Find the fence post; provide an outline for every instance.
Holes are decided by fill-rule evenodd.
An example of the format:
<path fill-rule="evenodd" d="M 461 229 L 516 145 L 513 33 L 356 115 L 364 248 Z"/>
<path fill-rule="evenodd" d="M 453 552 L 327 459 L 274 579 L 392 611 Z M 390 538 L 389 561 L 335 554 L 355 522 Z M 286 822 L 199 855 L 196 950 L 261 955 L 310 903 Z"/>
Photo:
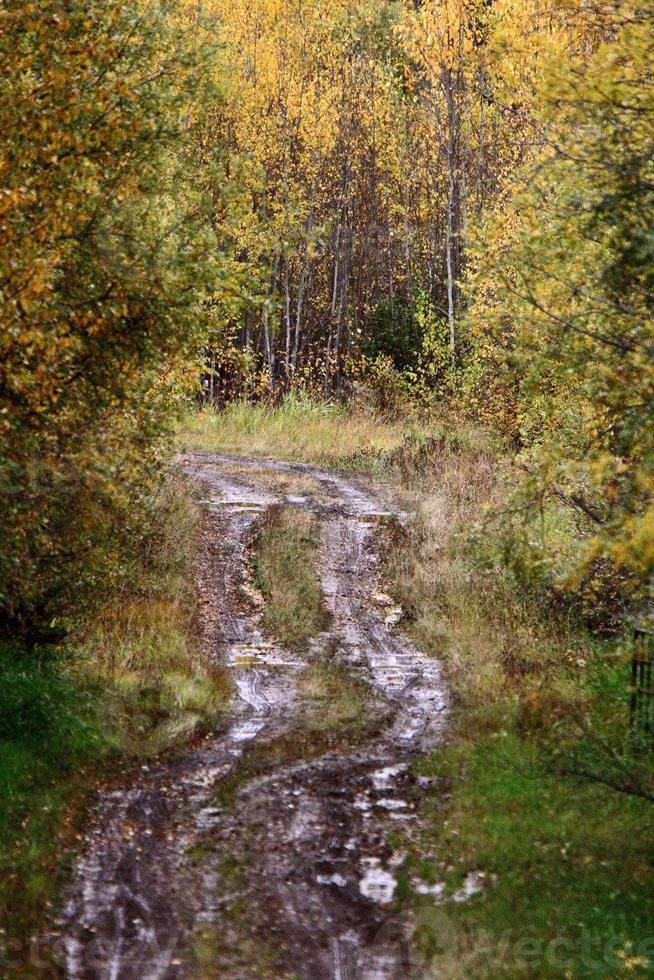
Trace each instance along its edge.
<path fill-rule="evenodd" d="M 648 629 L 637 627 L 634 631 L 635 648 L 632 659 L 631 680 L 630 727 L 635 730 L 641 730 L 651 735 L 654 729 L 654 631 Z"/>

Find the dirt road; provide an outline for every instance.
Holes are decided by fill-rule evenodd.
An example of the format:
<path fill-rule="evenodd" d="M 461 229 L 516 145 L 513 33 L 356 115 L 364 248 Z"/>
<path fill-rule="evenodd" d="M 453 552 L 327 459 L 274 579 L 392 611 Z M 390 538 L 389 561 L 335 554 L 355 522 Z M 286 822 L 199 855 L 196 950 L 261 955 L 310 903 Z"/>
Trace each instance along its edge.
<path fill-rule="evenodd" d="M 287 977 L 371 980 L 412 976 L 401 919 L 392 913 L 397 869 L 403 857 L 392 846 L 393 831 L 415 818 L 415 787 L 409 764 L 440 739 L 448 705 L 438 662 L 414 649 L 397 627 L 398 610 L 379 590 L 376 531 L 390 513 L 362 481 L 308 466 L 194 454 L 183 458 L 184 471 L 202 486 L 208 514 L 206 544 L 199 570 L 207 656 L 232 671 L 235 694 L 230 727 L 174 761 L 143 768 L 134 784 L 101 795 L 77 865 L 65 912 L 65 977 L 82 978 Z M 253 526 L 268 506 L 280 502 L 311 510 L 321 522 L 323 542 L 318 571 L 332 624 L 304 656 L 282 649 L 262 633 L 260 604 L 251 587 L 248 550 Z M 286 733 L 300 710 L 295 683 L 308 661 L 318 655 L 331 657 L 365 680 L 373 693 L 379 723 L 373 736 L 354 751 L 330 753 L 257 772 L 248 779 L 247 760 Z M 231 785 L 233 801 L 225 806 L 225 787 Z"/>

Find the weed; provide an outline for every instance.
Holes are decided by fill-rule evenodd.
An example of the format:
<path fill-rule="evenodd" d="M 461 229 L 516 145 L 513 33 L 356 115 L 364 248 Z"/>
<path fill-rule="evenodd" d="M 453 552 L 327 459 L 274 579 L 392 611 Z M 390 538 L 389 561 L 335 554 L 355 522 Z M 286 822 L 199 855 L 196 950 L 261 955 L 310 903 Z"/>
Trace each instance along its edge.
<path fill-rule="evenodd" d="M 266 601 L 262 622 L 264 628 L 288 648 L 305 649 L 311 639 L 328 627 L 330 618 L 325 606 L 315 565 L 320 547 L 320 533 L 317 519 L 304 510 L 290 506 L 272 505 L 266 512 L 259 524 L 254 541 L 253 556 L 256 583 Z"/>
<path fill-rule="evenodd" d="M 37 652 L 4 646 L 0 651 L 0 925 L 2 936 L 26 950 L 30 935 L 43 929 L 68 871 L 68 855 L 101 766 L 104 779 L 133 758 L 158 752 L 220 722 L 227 707 L 228 689 L 225 673 L 208 668 L 196 647 L 191 566 L 199 530 L 199 513 L 181 482 L 171 479 L 158 503 L 158 520 L 147 535 L 120 594 L 114 595 L 96 617 L 82 624 L 62 649 Z"/>

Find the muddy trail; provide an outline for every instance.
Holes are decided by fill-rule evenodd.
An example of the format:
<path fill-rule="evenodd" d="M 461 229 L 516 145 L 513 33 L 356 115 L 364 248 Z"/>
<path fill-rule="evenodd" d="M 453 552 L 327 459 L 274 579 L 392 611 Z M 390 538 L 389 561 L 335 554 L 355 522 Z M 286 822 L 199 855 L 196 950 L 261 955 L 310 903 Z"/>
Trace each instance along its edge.
<path fill-rule="evenodd" d="M 412 647 L 397 626 L 398 611 L 378 587 L 378 529 L 392 514 L 363 482 L 312 466 L 190 453 L 180 465 L 201 487 L 208 520 L 199 571 L 206 656 L 232 673 L 235 699 L 229 727 L 180 757 L 142 768 L 138 780 L 100 795 L 78 860 L 65 911 L 65 976 L 72 978 L 212 978 L 284 977 L 372 980 L 413 976 L 400 917 L 392 914 L 397 872 L 404 856 L 393 848 L 394 831 L 416 819 L 417 791 L 410 764 L 440 740 L 448 703 L 438 663 Z M 285 650 L 261 632 L 261 600 L 252 587 L 249 549 L 254 527 L 268 508 L 278 502 L 308 510 L 318 518 L 323 536 L 318 571 L 331 623 L 303 655 Z M 316 657 L 339 663 L 369 687 L 371 705 L 366 740 L 344 750 L 274 755 L 303 724 L 297 680 Z"/>

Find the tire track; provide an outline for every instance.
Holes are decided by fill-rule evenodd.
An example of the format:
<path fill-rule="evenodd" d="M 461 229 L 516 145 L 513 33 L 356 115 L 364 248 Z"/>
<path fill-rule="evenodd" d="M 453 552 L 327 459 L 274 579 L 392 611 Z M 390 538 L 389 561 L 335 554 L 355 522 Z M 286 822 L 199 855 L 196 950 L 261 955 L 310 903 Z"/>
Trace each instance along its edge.
<path fill-rule="evenodd" d="M 390 514 L 360 482 L 312 466 L 191 453 L 183 459 L 183 470 L 205 486 L 212 545 L 202 564 L 207 627 L 207 655 L 233 671 L 236 692 L 233 719 L 228 731 L 174 761 L 151 766 L 133 785 L 101 794 L 77 865 L 65 912 L 65 977 L 110 980 L 203 977 L 185 953 L 195 930 L 202 923 L 221 929 L 221 863 L 208 857 L 199 870 L 186 859 L 190 847 L 209 836 L 218 855 L 244 848 L 255 855 L 244 889 L 252 917 L 281 951 L 285 967 L 298 977 L 373 980 L 408 976 L 401 925 L 387 926 L 401 855 L 394 854 L 387 838 L 393 827 L 416 817 L 409 764 L 441 738 L 448 702 L 438 663 L 415 649 L 395 627 L 392 602 L 378 592 L 375 530 Z M 241 790 L 234 813 L 225 814 L 210 804 L 219 781 L 236 770 L 249 747 L 286 729 L 293 710 L 295 678 L 306 662 L 280 648 L 260 633 L 259 613 L 248 588 L 247 548 L 254 521 L 268 505 L 286 499 L 259 486 L 261 469 L 310 477 L 321 492 L 288 499 L 295 505 L 310 508 L 321 518 L 324 542 L 318 571 L 334 624 L 315 644 L 365 677 L 388 703 L 390 722 L 371 743 L 348 755 L 333 753 L 253 780 Z M 256 976 L 249 964 L 227 957 L 211 975 L 238 978 Z"/>

